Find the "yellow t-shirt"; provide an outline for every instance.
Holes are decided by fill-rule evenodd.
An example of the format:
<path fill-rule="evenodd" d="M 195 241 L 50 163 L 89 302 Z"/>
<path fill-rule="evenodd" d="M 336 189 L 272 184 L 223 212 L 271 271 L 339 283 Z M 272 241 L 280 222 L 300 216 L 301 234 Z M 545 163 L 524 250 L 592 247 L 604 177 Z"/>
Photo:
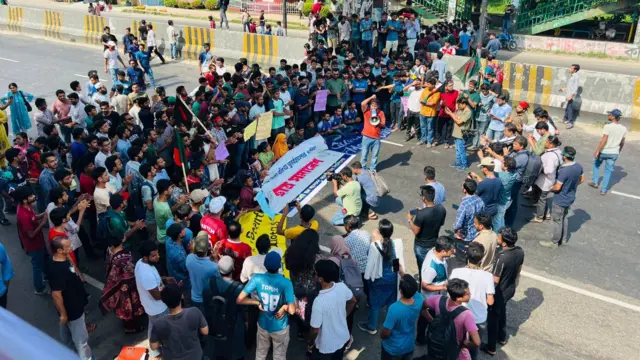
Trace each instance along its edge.
<path fill-rule="evenodd" d="M 291 228 L 284 230 L 284 235 L 286 239 L 291 240 L 292 240 L 298 237 L 306 228 L 300 225 L 298 225 Z M 319 223 L 315 220 L 310 221 L 310 227 L 308 228 L 318 231 L 319 227 Z"/>
<path fill-rule="evenodd" d="M 435 117 L 437 113 L 437 109 L 440 101 L 440 91 L 434 93 L 429 96 L 429 91 L 425 90 L 424 89 L 421 99 L 420 99 L 422 107 L 420 113 L 422 115 L 428 117 Z M 427 102 L 432 102 L 436 104 L 429 106 L 423 104 Z"/>

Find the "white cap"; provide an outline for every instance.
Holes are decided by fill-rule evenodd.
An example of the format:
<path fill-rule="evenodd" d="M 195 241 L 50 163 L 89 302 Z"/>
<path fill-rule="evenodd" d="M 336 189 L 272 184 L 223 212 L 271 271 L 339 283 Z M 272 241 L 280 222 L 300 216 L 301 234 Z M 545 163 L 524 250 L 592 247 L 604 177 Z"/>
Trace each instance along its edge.
<path fill-rule="evenodd" d="M 112 47 L 116 46 L 116 43 L 112 41 L 108 41 L 110 42 L 107 42 L 107 46 Z"/>
<path fill-rule="evenodd" d="M 100 87 L 104 87 L 104 85 L 100 82 L 97 83 L 93 86 L 97 89 L 102 88 Z"/>
<path fill-rule="evenodd" d="M 209 211 L 212 213 L 218 213 L 222 211 L 226 202 L 226 198 L 223 196 L 219 196 L 212 199 L 211 200 L 209 204 Z"/>

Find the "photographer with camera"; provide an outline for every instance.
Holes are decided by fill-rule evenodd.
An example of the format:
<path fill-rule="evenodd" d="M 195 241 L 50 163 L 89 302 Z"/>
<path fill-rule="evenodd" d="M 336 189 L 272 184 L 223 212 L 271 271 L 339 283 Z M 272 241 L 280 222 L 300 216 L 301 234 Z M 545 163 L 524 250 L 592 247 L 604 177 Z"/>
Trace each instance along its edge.
<path fill-rule="evenodd" d="M 337 213 L 331 219 L 333 225 L 344 225 L 344 218 L 349 215 L 359 216 L 362 208 L 361 189 L 361 184 L 353 179 L 353 172 L 350 167 L 346 167 L 341 170 L 339 174 L 335 173 L 330 174 L 326 177 L 333 182 L 333 192 L 336 197 L 336 202 L 340 207 Z"/>
<path fill-rule="evenodd" d="M 504 130 L 504 137 L 498 140 L 492 140 L 486 136 L 482 136 L 481 146 L 477 153 L 478 157 L 481 162 L 484 157 L 492 157 L 494 161 L 496 172 L 500 172 L 501 170 L 504 156 L 506 156 L 512 151 L 513 145 L 517 135 L 517 127 L 513 124 L 506 124 Z"/>
<path fill-rule="evenodd" d="M 362 209 L 360 214 L 367 214 L 368 220 L 377 220 L 378 217 L 373 208 L 377 207 L 379 199 L 376 189 L 376 185 L 369 170 L 364 170 L 361 163 L 359 161 L 355 161 L 351 166 L 356 181 L 360 183 L 361 187 Z"/>

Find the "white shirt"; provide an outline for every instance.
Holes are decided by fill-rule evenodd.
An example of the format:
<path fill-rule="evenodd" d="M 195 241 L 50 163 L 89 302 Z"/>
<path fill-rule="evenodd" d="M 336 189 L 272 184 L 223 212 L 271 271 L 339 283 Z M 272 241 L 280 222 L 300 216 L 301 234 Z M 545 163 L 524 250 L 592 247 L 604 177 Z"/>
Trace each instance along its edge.
<path fill-rule="evenodd" d="M 93 197 L 96 208 L 96 212 L 98 215 L 102 213 L 107 211 L 108 207 L 110 206 L 109 201 L 111 194 L 115 192 L 111 188 L 109 185 L 104 188 L 100 188 L 96 187 L 94 191 Z"/>
<path fill-rule="evenodd" d="M 605 125 L 603 131 L 603 135 L 608 135 L 608 139 L 601 152 L 601 153 L 606 154 L 619 154 L 620 150 L 620 144 L 622 140 L 626 135 L 627 131 L 626 127 L 618 123 L 610 123 Z"/>
<path fill-rule="evenodd" d="M 98 105 L 102 102 L 109 102 L 109 98 L 107 94 L 102 94 L 99 92 L 97 92 L 92 95 L 93 106 L 99 107 Z"/>
<path fill-rule="evenodd" d="M 138 116 L 141 109 L 137 104 L 134 104 L 129 111 L 129 114 L 133 117 L 134 121 L 135 124 L 140 126 L 142 125 Z"/>
<path fill-rule="evenodd" d="M 245 259 L 240 276 L 240 280 L 245 283 L 251 279 L 254 274 L 259 274 L 266 273 L 266 269 L 264 266 L 264 262 L 266 255 L 260 254 L 252 256 Z"/>
<path fill-rule="evenodd" d="M 466 268 L 458 268 L 453 270 L 449 278 L 451 279 L 455 278 L 464 280 L 468 282 L 471 297 L 468 303 L 463 303 L 464 306 L 472 311 L 476 324 L 484 323 L 487 319 L 487 294 L 495 294 L 495 291 L 493 275 L 487 271 L 479 269 L 472 269 L 464 267 Z"/>
<path fill-rule="evenodd" d="M 167 306 L 160 300 L 155 300 L 149 291 L 156 288 L 162 291 L 162 283 L 160 275 L 155 267 L 145 263 L 140 259 L 136 264 L 134 273 L 135 275 L 136 285 L 141 302 L 147 315 L 154 316 L 162 313 L 167 310 Z"/>
<path fill-rule="evenodd" d="M 223 76 L 227 71 L 226 67 L 224 66 L 222 67 L 216 67 L 216 72 L 219 76 Z"/>
<path fill-rule="evenodd" d="M 353 293 L 345 284 L 341 283 L 334 283 L 331 288 L 322 290 L 313 302 L 310 324 L 313 328 L 319 328 L 319 333 L 315 342 L 316 347 L 321 354 L 330 354 L 343 347 L 350 337 L 346 319 L 346 303 L 353 298 Z"/>
<path fill-rule="evenodd" d="M 346 40 L 350 40 L 351 32 L 351 25 L 349 21 L 345 21 L 344 24 L 340 22 L 338 25 L 339 35 L 340 41 Z"/>
<path fill-rule="evenodd" d="M 70 109 L 69 116 L 71 116 L 72 122 L 76 123 L 78 127 L 86 128 L 86 121 L 87 115 L 85 111 L 84 110 L 85 105 L 80 101 L 75 105 L 71 104 Z"/>
<path fill-rule="evenodd" d="M 104 51 L 104 58 L 107 59 L 107 65 L 109 69 L 116 69 L 118 64 L 118 52 L 116 48 L 112 51 L 108 49 Z"/>
<path fill-rule="evenodd" d="M 110 104 L 113 108 L 115 112 L 119 114 L 123 114 L 127 112 L 128 106 L 128 98 L 126 95 L 120 94 L 119 94 L 112 96 Z"/>
<path fill-rule="evenodd" d="M 110 156 L 112 155 L 110 151 L 108 154 L 104 154 L 101 150 L 96 156 L 94 160 L 95 167 L 105 167 L 106 169 L 105 163 L 106 159 Z"/>
<path fill-rule="evenodd" d="M 422 105 L 420 101 L 422 95 L 423 89 L 417 89 L 413 86 L 408 100 L 408 107 L 409 111 L 413 112 L 418 113 L 421 111 Z"/>
<path fill-rule="evenodd" d="M 177 43 L 177 34 L 175 30 L 174 26 L 169 26 L 167 29 L 167 37 L 170 44 L 173 44 Z"/>
<path fill-rule="evenodd" d="M 541 135 L 535 130 L 535 126 L 538 122 L 536 120 L 533 124 L 529 125 L 524 125 L 523 127 L 523 131 L 526 132 L 532 132 L 534 138 L 537 142 L 541 137 Z M 556 132 L 556 128 L 549 122 L 547 120 L 546 124 L 547 124 L 549 129 L 548 132 L 549 136 L 554 136 Z"/>
<path fill-rule="evenodd" d="M 447 263 L 446 259 L 440 260 L 435 256 L 435 248 L 429 251 L 426 256 L 421 269 L 421 282 L 432 285 L 441 285 L 445 283 L 447 278 Z M 437 291 L 433 292 L 421 290 L 422 295 L 424 296 L 425 300 L 433 296 L 445 294 L 446 291 Z M 420 288 L 422 289 L 422 283 Z"/>
<path fill-rule="evenodd" d="M 546 150 L 541 156 L 542 166 L 542 170 L 536 179 L 535 184 L 543 191 L 550 191 L 556 181 L 557 170 L 562 163 L 562 156 L 559 149 L 555 148 Z"/>
<path fill-rule="evenodd" d="M 147 34 L 147 46 L 151 47 L 152 46 L 156 46 L 155 30 L 149 30 Z"/>
<path fill-rule="evenodd" d="M 287 91 L 281 91 L 280 94 L 280 99 L 282 99 L 284 103 L 285 104 L 286 104 L 291 101 L 291 96 L 289 92 Z M 291 117 L 292 116 L 286 115 L 284 117 L 285 121 Z M 286 110 L 290 110 L 290 108 L 288 105 L 283 108 Z"/>

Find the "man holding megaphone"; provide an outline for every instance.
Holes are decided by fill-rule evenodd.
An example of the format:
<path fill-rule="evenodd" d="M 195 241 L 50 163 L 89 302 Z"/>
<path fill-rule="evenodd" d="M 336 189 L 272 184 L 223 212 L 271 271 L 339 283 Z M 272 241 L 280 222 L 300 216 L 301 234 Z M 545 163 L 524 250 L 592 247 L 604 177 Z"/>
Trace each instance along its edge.
<path fill-rule="evenodd" d="M 385 127 L 385 113 L 379 108 L 379 104 L 375 94 L 364 100 L 361 105 L 364 118 L 364 127 L 362 133 L 363 137 L 362 142 L 361 162 L 364 169 L 374 171 L 375 173 L 380 149 L 380 143 L 381 129 Z M 368 167 L 368 160 L 371 153 L 371 163 Z"/>

